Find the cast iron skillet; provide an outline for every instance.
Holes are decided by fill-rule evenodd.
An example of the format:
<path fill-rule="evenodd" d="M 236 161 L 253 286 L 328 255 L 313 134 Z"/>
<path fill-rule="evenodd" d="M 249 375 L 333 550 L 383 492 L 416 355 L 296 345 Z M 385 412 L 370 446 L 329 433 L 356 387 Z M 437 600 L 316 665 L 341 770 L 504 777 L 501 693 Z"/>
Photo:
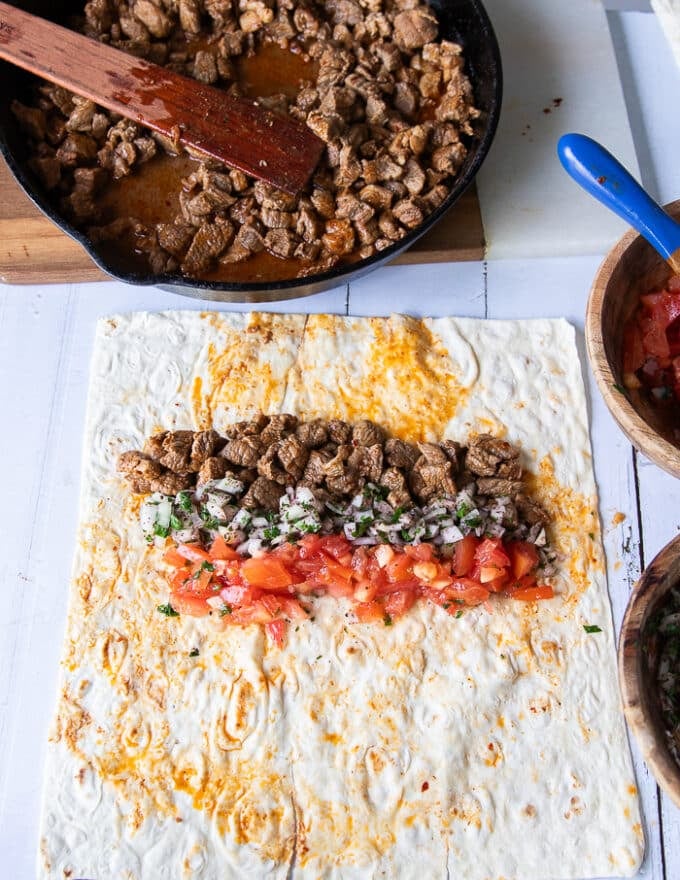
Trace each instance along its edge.
<path fill-rule="evenodd" d="M 363 260 L 302 278 L 273 282 L 221 282 L 192 279 L 176 274 L 155 274 L 122 270 L 96 249 L 97 245 L 91 242 L 58 213 L 39 182 L 25 166 L 26 155 L 25 140 L 10 110 L 12 99 L 28 100 L 32 76 L 6 63 L 0 61 L 0 81 L 3 85 L 0 101 L 0 149 L 16 179 L 37 207 L 67 234 L 80 243 L 103 271 L 124 282 L 141 285 L 154 285 L 179 294 L 210 300 L 241 302 L 259 302 L 288 299 L 312 294 L 347 283 L 385 264 L 410 246 L 434 225 L 459 198 L 474 178 L 491 145 L 499 118 L 502 93 L 502 71 L 498 44 L 486 11 L 479 0 L 429 0 L 440 20 L 440 37 L 461 43 L 474 87 L 476 105 L 482 112 L 467 157 L 453 188 L 442 205 L 426 218 L 423 224 L 381 252 Z M 51 20 L 67 23 L 69 16 L 82 13 L 86 0 L 22 0 L 14 5 Z"/>

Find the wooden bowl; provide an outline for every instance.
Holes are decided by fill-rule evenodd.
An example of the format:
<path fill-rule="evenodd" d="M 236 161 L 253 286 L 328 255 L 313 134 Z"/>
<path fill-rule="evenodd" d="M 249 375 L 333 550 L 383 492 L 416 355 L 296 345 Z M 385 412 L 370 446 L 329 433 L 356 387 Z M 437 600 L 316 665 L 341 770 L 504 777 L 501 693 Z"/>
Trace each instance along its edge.
<path fill-rule="evenodd" d="M 598 271 L 591 289 L 587 307 L 585 332 L 589 361 L 603 398 L 615 420 L 631 442 L 653 462 L 674 476 L 680 477 L 680 438 L 663 413 L 656 409 L 637 391 L 623 391 L 623 329 L 626 321 L 636 308 L 639 295 L 663 284 L 671 273 L 669 266 L 644 238 L 631 230 L 622 237 L 605 258 Z M 667 212 L 680 221 L 680 199 L 665 206 Z"/>
<path fill-rule="evenodd" d="M 619 677 L 625 716 L 642 752 L 644 759 L 660 786 L 676 805 L 680 808 L 680 766 L 674 759 L 668 747 L 659 705 L 654 660 L 648 650 L 649 634 L 644 631 L 650 618 L 662 604 L 670 589 L 680 583 L 680 535 L 659 553 L 645 570 L 632 592 L 622 624 L 618 652 Z"/>

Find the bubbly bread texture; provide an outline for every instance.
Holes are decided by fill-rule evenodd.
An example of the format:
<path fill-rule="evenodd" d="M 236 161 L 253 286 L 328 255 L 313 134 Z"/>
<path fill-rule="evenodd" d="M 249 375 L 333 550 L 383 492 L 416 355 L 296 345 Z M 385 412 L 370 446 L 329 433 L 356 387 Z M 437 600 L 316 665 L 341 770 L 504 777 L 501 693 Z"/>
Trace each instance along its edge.
<path fill-rule="evenodd" d="M 48 747 L 39 865 L 40 878 L 90 877 L 132 880 L 254 878 L 464 877 L 468 880 L 632 876 L 640 864 L 644 847 L 635 782 L 618 698 L 613 630 L 607 592 L 582 380 L 573 329 L 563 320 L 504 322 L 449 318 L 431 319 L 168 312 L 114 316 L 99 322 L 93 358 L 85 444 L 80 521 L 55 722 Z M 148 546 L 138 526 L 139 496 L 131 496 L 115 466 L 119 455 L 162 429 L 217 429 L 258 413 L 291 412 L 303 418 L 372 419 L 397 436 L 423 440 L 491 433 L 520 447 L 533 494 L 551 516 L 558 559 L 554 600 L 523 604 L 504 600 L 469 610 L 459 619 L 420 605 L 389 627 L 349 623 L 338 600 L 315 599 L 313 622 L 291 626 L 285 647 L 279 650 L 256 626 L 217 631 L 208 619 L 166 618 L 155 610 L 166 594 L 158 547 Z"/>

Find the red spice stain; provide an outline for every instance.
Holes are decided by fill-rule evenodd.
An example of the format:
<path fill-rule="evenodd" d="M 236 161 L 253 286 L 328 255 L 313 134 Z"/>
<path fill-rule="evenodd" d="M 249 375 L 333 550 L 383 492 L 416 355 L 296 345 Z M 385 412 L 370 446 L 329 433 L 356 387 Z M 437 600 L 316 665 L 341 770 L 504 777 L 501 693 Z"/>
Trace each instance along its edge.
<path fill-rule="evenodd" d="M 422 783 L 421 792 L 426 792 L 429 788 L 429 783 L 426 781 Z"/>

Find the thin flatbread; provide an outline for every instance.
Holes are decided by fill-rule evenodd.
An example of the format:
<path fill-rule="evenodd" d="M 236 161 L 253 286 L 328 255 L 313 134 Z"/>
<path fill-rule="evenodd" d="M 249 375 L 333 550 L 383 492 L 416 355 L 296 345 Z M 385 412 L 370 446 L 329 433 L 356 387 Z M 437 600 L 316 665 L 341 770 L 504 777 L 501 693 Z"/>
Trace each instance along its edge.
<path fill-rule="evenodd" d="M 97 325 L 85 443 L 81 516 L 56 718 L 48 749 L 40 848 L 39 877 L 103 880 L 223 880 L 227 878 L 444 878 L 525 880 L 631 875 L 638 870 L 644 847 L 635 782 L 618 698 L 613 630 L 605 576 L 583 386 L 573 328 L 562 320 L 505 321 L 168 312 L 110 317 Z M 316 599 L 314 619 L 288 627 L 285 648 L 277 648 L 257 626 L 215 632 L 208 618 L 165 618 L 155 608 L 167 600 L 167 584 L 157 569 L 159 550 L 147 546 L 138 522 L 139 502 L 116 472 L 116 457 L 160 429 L 224 427 L 258 411 L 378 421 L 397 436 L 410 439 L 465 439 L 478 432 L 494 433 L 520 446 L 533 492 L 553 516 L 553 543 L 561 556 L 553 601 L 523 603 L 501 598 L 453 617 L 423 602 L 390 626 L 353 623 L 340 599 Z"/>

